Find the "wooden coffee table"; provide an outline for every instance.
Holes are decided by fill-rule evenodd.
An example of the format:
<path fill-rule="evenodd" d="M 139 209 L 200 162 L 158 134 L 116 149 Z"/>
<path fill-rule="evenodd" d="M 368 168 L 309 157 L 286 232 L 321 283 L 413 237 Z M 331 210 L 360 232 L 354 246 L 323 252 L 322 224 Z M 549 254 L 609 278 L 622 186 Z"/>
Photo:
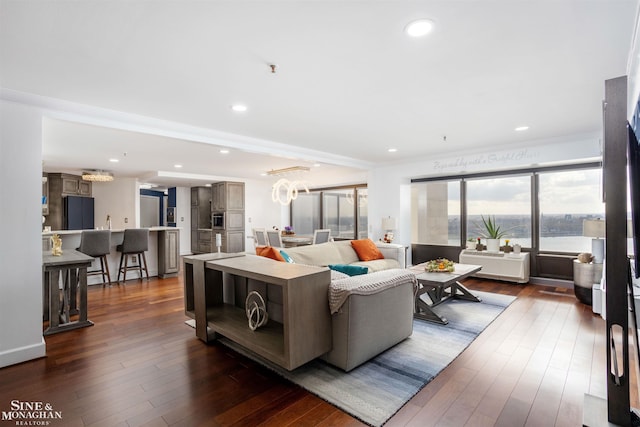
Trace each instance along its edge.
<path fill-rule="evenodd" d="M 478 265 L 462 264 L 455 263 L 453 272 L 425 272 L 425 264 L 420 264 L 410 268 L 416 275 L 418 283 L 418 289 L 415 295 L 414 316 L 416 318 L 442 324 L 448 324 L 448 320 L 433 311 L 434 307 L 450 299 L 462 299 L 477 302 L 481 302 L 480 298 L 474 295 L 458 281 L 460 281 L 481 270 L 482 266 Z M 426 293 L 432 303 L 428 303 L 420 297 Z"/>

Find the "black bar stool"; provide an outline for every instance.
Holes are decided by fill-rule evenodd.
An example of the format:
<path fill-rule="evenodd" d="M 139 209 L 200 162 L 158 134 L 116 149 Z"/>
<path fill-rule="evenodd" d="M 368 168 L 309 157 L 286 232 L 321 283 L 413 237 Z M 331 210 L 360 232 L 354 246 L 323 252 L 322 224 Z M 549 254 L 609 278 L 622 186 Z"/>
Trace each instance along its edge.
<path fill-rule="evenodd" d="M 111 230 L 82 230 L 81 237 L 80 246 L 77 250 L 85 254 L 100 259 L 100 270 L 87 271 L 87 275 L 102 275 L 103 286 L 107 286 L 107 282 L 111 287 L 111 282 L 108 262 L 106 257 L 110 252 L 110 242 Z"/>
<path fill-rule="evenodd" d="M 126 282 L 126 278 L 127 270 L 139 270 L 139 278 L 142 279 L 142 274 L 143 268 L 146 275 L 147 281 L 149 278 L 145 253 L 148 249 L 149 230 L 145 228 L 141 229 L 125 229 L 124 234 L 123 243 L 115 248 L 121 253 L 118 275 L 118 282 L 120 282 L 120 272 L 124 273 L 123 284 Z M 128 255 L 132 255 L 137 256 L 137 265 L 128 266 Z M 144 263 L 144 268 L 141 260 L 141 256 Z M 123 265 L 123 259 L 124 261 L 124 268 Z"/>

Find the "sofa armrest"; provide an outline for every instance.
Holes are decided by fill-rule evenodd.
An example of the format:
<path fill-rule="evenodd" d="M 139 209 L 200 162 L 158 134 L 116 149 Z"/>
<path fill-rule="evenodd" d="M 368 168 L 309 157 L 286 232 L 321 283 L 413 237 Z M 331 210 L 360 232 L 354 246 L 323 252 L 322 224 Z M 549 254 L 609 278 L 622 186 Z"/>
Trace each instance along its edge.
<path fill-rule="evenodd" d="M 406 268 L 406 247 L 402 245 L 398 244 L 379 242 L 375 242 L 377 247 L 381 252 L 385 258 L 395 259 L 399 262 L 400 268 Z"/>

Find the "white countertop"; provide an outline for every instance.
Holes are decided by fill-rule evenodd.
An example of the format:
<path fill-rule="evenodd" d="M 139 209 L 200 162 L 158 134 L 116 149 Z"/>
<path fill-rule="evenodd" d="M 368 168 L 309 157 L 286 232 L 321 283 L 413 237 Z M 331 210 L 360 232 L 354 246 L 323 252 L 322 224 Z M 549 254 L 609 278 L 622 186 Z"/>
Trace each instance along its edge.
<path fill-rule="evenodd" d="M 68 235 L 81 234 L 83 230 L 53 230 L 49 232 L 42 232 L 42 236 L 50 236 L 54 234 L 63 235 Z M 150 232 L 164 231 L 169 230 L 180 230 L 183 228 L 179 227 L 156 226 L 154 227 L 150 227 L 148 228 Z M 114 233 L 119 233 L 124 232 L 124 229 L 112 229 L 111 232 Z"/>

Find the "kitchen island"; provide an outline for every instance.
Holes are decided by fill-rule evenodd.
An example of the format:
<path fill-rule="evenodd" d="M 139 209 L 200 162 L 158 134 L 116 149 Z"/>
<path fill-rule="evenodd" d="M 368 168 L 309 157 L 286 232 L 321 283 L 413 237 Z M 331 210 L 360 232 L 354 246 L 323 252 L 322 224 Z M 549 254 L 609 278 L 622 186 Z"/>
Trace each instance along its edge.
<path fill-rule="evenodd" d="M 150 276 L 157 276 L 161 278 L 178 275 L 180 265 L 179 234 L 181 228 L 160 226 L 149 228 L 149 248 L 146 253 L 147 265 Z M 63 252 L 77 249 L 80 245 L 80 241 L 82 230 L 56 230 L 42 233 L 43 251 L 50 250 L 50 237 L 54 234 L 61 236 Z M 107 256 L 107 260 L 111 274 L 112 283 L 116 283 L 120 258 L 120 254 L 115 248 L 122 243 L 124 235 L 124 229 L 112 229 L 111 233 L 110 252 Z M 88 285 L 102 284 L 102 276 L 89 276 Z M 96 258 L 89 270 L 99 269 L 100 263 Z M 137 277 L 134 273 L 133 277 Z"/>

